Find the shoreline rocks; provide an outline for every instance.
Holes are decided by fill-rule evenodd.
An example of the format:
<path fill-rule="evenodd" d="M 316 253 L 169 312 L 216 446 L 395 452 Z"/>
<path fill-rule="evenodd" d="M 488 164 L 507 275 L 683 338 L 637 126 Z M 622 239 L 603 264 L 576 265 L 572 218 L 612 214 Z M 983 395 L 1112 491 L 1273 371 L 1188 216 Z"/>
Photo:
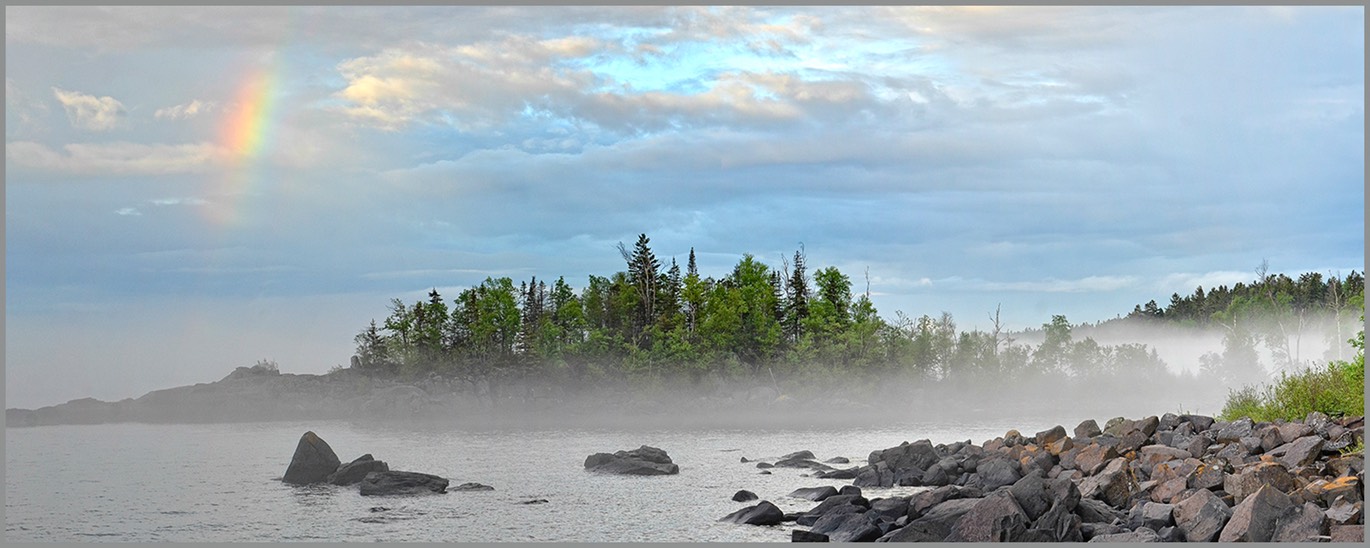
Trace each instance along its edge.
<path fill-rule="evenodd" d="M 1069 437 L 1061 424 L 1030 437 L 1013 430 L 977 446 L 972 443 L 934 444 L 927 439 L 873 452 L 851 481 L 855 487 L 927 486 L 932 489 L 906 496 L 867 500 L 859 495 L 834 495 L 828 489 L 801 488 L 789 496 L 822 500 L 810 510 L 798 515 L 792 541 L 855 541 L 924 542 L 977 541 L 1108 542 L 1255 541 L 1259 542 L 1364 541 L 1364 454 L 1341 454 L 1342 449 L 1364 441 L 1364 417 L 1329 418 L 1317 412 L 1300 421 L 1255 422 L 1250 419 L 1218 421 L 1209 416 L 1168 414 L 1131 420 L 1116 416 L 1101 429 L 1094 420 L 1083 421 Z M 740 510 L 722 519 L 739 523 Z"/>
<path fill-rule="evenodd" d="M 301 485 L 325 482 L 339 467 L 342 463 L 329 445 L 312 431 L 307 431 L 301 436 L 291 461 L 282 479 L 286 483 Z"/>
<path fill-rule="evenodd" d="M 663 449 L 643 445 L 637 449 L 629 451 L 618 451 L 612 454 L 606 453 L 596 453 L 586 458 L 584 466 L 587 471 L 612 474 L 649 476 L 654 475 L 669 475 L 678 474 L 679 468 Z"/>

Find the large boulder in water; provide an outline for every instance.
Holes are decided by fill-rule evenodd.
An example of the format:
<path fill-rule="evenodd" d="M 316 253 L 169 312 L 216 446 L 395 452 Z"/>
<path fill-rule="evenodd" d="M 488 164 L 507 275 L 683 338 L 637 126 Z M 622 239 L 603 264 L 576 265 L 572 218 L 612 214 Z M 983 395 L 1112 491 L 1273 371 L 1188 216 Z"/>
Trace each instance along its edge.
<path fill-rule="evenodd" d="M 331 484 L 338 485 L 350 485 L 361 482 L 370 472 L 382 472 L 389 471 L 388 465 L 383 461 L 375 460 L 371 454 L 366 454 L 351 462 L 343 465 L 327 477 L 326 481 Z"/>
<path fill-rule="evenodd" d="M 631 475 L 664 475 L 677 474 L 679 470 L 678 465 L 674 464 L 665 451 L 657 448 L 644 445 L 637 449 L 630 451 L 619 451 L 613 454 L 603 453 L 596 453 L 586 458 L 584 466 L 587 470 L 595 472 Z"/>
<path fill-rule="evenodd" d="M 431 493 L 445 493 L 450 480 L 434 475 L 414 472 L 396 471 L 374 472 L 367 474 L 360 484 L 360 495 L 368 496 L 409 495 Z"/>
<path fill-rule="evenodd" d="M 768 501 L 763 500 L 759 504 L 741 509 L 719 519 L 719 521 L 725 521 L 739 524 L 760 525 L 776 525 L 782 522 L 785 514 L 777 507 Z"/>
<path fill-rule="evenodd" d="M 307 431 L 300 439 L 290 464 L 282 479 L 284 482 L 299 485 L 317 483 L 326 481 L 339 467 L 341 462 L 329 445 L 312 431 Z"/>

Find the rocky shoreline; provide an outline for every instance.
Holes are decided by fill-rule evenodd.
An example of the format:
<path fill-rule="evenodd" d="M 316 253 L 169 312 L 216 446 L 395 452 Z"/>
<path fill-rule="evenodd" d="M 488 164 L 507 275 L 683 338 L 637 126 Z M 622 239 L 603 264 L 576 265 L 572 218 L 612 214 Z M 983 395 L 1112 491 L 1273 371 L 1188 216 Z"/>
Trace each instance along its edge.
<path fill-rule="evenodd" d="M 1258 423 L 1245 418 L 1225 423 L 1206 416 L 1169 414 L 1134 420 L 1112 418 L 1101 429 L 1094 420 L 1083 421 L 1069 436 L 1062 425 L 1027 437 L 1015 430 L 977 446 L 969 441 L 934 445 L 928 439 L 872 452 L 865 465 L 840 470 L 790 456 L 788 465 L 814 468 L 816 477 L 851 477 L 853 485 L 841 489 L 801 489 L 790 495 L 820 502 L 807 512 L 784 514 L 771 502 L 763 500 L 719 519 L 733 523 L 769 526 L 793 526 L 792 541 L 869 542 L 1035 541 L 1046 542 L 1246 542 L 1363 542 L 1364 533 L 1363 503 L 1364 454 L 1346 450 L 1363 445 L 1364 417 L 1331 418 L 1314 412 L 1303 421 Z M 912 496 L 866 499 L 859 487 L 889 487 L 894 485 L 931 487 Z"/>

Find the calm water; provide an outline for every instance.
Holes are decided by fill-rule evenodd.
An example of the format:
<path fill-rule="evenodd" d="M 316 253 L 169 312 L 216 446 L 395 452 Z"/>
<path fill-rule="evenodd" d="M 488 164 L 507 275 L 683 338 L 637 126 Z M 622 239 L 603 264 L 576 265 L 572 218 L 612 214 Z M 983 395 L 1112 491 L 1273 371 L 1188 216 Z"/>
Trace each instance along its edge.
<path fill-rule="evenodd" d="M 862 465 L 870 451 L 925 438 L 940 444 L 969 439 L 978 444 L 1016 427 L 1027 435 L 1059 423 L 1071 428 L 1085 417 L 1061 417 L 1054 420 L 1020 418 L 966 424 L 952 420 L 928 420 L 896 427 L 854 427 L 847 429 L 788 429 L 550 430 L 528 429 L 477 430 L 338 422 L 177 425 L 127 424 L 6 429 L 6 541 L 788 541 L 791 524 L 767 528 L 720 523 L 715 520 L 746 505 L 729 500 L 737 489 L 749 489 L 787 511 L 805 511 L 815 503 L 784 497 L 795 488 L 851 483 L 802 477 L 808 470 L 777 468 L 768 476 L 739 458 L 764 459 L 807 448 L 821 461 L 840 455 Z M 451 485 L 480 481 L 496 491 L 409 497 L 361 497 L 356 487 L 290 486 L 280 482 L 301 433 L 315 430 L 345 462 L 369 452 L 395 469 L 433 473 L 451 479 Z M 592 474 L 582 468 L 586 455 L 635 448 L 645 444 L 665 449 L 681 469 L 675 476 L 627 477 Z M 909 494 L 917 488 L 865 489 L 866 497 Z M 544 504 L 521 504 L 532 499 L 547 499 Z"/>

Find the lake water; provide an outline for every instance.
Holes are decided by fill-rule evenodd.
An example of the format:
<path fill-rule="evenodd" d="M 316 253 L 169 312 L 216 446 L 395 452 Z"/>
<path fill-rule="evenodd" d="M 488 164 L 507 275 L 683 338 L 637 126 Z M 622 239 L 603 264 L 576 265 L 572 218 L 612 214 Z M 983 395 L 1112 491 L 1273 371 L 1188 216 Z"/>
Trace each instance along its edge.
<path fill-rule="evenodd" d="M 940 443 L 971 440 L 978 444 L 1016 427 L 1027 436 L 1060 423 L 1069 429 L 1086 417 L 1018 418 L 972 422 L 928 418 L 899 425 L 775 429 L 722 428 L 616 429 L 461 428 L 331 421 L 180 425 L 123 424 L 6 428 L 6 541 L 580 541 L 726 541 L 731 542 L 788 541 L 793 524 L 763 527 L 719 523 L 716 519 L 749 504 L 730 501 L 737 489 L 749 489 L 788 512 L 806 510 L 816 503 L 784 496 L 799 487 L 850 485 L 850 481 L 806 478 L 807 469 L 775 468 L 769 476 L 739 459 L 772 459 L 794 451 L 811 450 L 820 461 L 841 456 L 863 465 L 869 452 L 924 438 Z M 433 473 L 450 479 L 452 486 L 474 481 L 495 487 L 494 491 L 403 497 L 362 497 L 355 486 L 289 486 L 280 481 L 300 436 L 309 429 L 322 436 L 345 463 L 367 452 L 398 470 Z M 590 454 L 636 448 L 644 444 L 665 449 L 680 468 L 679 475 L 648 477 L 614 476 L 585 472 L 582 461 Z M 919 488 L 866 489 L 867 498 L 910 494 Z"/>

